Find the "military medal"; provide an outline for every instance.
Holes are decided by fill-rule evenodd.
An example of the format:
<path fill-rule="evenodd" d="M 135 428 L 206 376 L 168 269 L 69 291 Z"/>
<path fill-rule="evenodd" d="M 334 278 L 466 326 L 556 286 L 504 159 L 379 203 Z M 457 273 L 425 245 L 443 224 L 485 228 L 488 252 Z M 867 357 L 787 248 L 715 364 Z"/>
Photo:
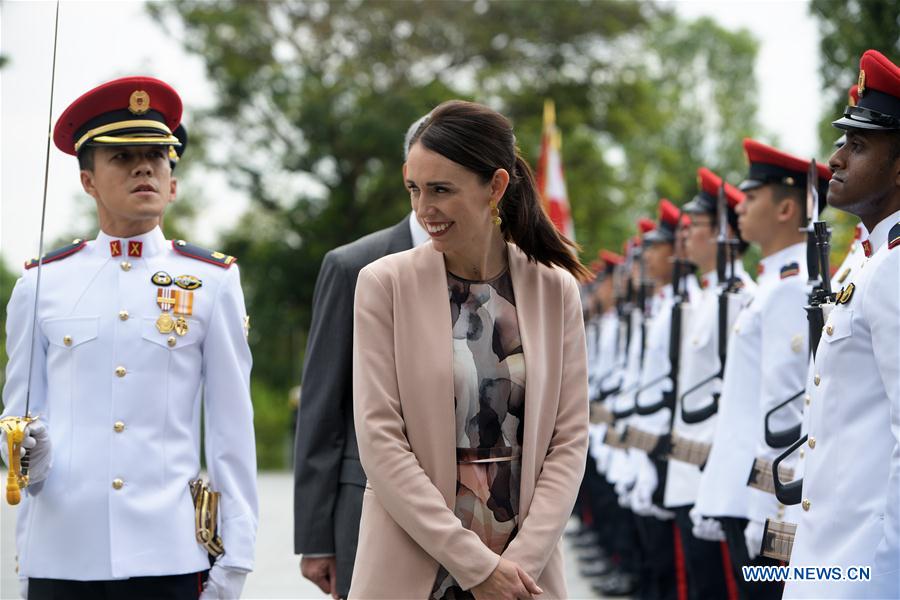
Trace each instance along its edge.
<path fill-rule="evenodd" d="M 182 316 L 178 316 L 177 320 L 174 323 L 174 329 L 178 336 L 182 336 L 186 335 L 189 330 L 188 321 Z"/>
<path fill-rule="evenodd" d="M 158 318 L 156 322 L 156 326 L 158 330 L 161 334 L 169 334 L 175 329 L 176 323 L 172 316 L 168 313 L 163 312 Z"/>
<path fill-rule="evenodd" d="M 174 290 L 160 288 L 157 292 L 157 303 L 163 311 L 158 318 L 156 322 L 157 330 L 162 334 L 169 334 L 175 329 L 176 323 L 170 312 L 176 302 L 176 295 Z"/>
<path fill-rule="evenodd" d="M 174 312 L 177 317 L 174 326 L 174 330 L 179 336 L 183 336 L 187 334 L 189 330 L 189 326 L 185 317 L 193 314 L 193 291 L 173 290 L 175 299 L 174 306 Z"/>

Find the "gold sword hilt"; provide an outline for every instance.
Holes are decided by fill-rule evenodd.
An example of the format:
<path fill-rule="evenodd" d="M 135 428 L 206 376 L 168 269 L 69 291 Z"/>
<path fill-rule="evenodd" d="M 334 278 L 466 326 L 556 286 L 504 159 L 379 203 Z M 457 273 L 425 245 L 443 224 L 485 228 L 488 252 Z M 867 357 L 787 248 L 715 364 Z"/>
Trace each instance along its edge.
<path fill-rule="evenodd" d="M 29 482 L 29 477 L 27 473 L 27 465 L 24 473 L 21 457 L 22 443 L 26 437 L 25 428 L 37 419 L 33 417 L 18 417 L 12 416 L 0 419 L 0 426 L 6 433 L 6 437 L 8 453 L 8 473 L 6 491 L 7 502 L 11 505 L 17 505 L 21 500 L 21 489 L 27 487 Z"/>

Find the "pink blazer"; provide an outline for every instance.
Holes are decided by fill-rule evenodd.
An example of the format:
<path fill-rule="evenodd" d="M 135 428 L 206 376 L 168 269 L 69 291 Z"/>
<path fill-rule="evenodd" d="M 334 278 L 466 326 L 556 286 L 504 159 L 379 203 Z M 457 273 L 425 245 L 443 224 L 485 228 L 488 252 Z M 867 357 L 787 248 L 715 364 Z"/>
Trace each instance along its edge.
<path fill-rule="evenodd" d="M 454 513 L 456 486 L 455 426 L 451 322 L 444 257 L 429 242 L 412 250 L 384 257 L 361 270 L 356 288 L 353 368 L 355 421 L 361 461 L 369 481 L 364 494 L 358 546 L 350 598 L 427 599 L 441 563 L 465 590 L 482 582 L 489 576 L 501 558 L 485 546 L 474 532 L 466 530 Z M 567 597 L 559 540 L 572 509 L 583 473 L 588 442 L 588 411 L 585 339 L 578 285 L 573 277 L 563 270 L 529 262 L 517 247 L 509 244 L 509 262 L 527 374 L 518 534 L 502 555 L 522 566 L 538 583 L 547 599 Z"/>

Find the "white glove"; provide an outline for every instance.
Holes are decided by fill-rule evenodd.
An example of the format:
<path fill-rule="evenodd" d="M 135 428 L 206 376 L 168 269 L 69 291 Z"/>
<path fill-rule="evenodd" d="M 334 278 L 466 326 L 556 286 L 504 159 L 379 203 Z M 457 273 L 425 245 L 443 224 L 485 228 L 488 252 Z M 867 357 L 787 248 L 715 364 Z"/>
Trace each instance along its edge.
<path fill-rule="evenodd" d="M 29 579 L 26 577 L 19 577 L 19 592 L 23 600 L 27 600 L 28 596 L 28 589 Z"/>
<path fill-rule="evenodd" d="M 25 437 L 21 443 L 23 457 L 28 450 L 28 468 L 29 484 L 36 484 L 46 479 L 52 464 L 52 457 L 50 437 L 45 421 L 38 420 L 28 424 L 25 428 Z M 4 438 L 4 446 L 7 440 Z"/>
<path fill-rule="evenodd" d="M 720 522 L 716 519 L 703 517 L 695 508 L 692 508 L 689 514 L 693 524 L 692 532 L 695 537 L 702 540 L 714 542 L 718 542 L 725 541 L 725 536 Z"/>
<path fill-rule="evenodd" d="M 246 579 L 247 571 L 220 566 L 218 563 L 214 563 L 209 572 L 209 575 L 199 599 L 200 600 L 235 600 L 239 598 Z"/>
<path fill-rule="evenodd" d="M 648 457 L 644 454 L 637 454 L 636 459 L 637 471 L 637 475 L 631 501 L 633 511 L 640 516 L 652 516 L 653 512 L 652 496 L 658 485 L 658 478 L 656 469 Z"/>
<path fill-rule="evenodd" d="M 633 483 L 620 480 L 615 483 L 615 491 L 618 497 L 618 502 L 621 508 L 630 509 L 631 505 L 631 492 L 633 488 Z"/>
<path fill-rule="evenodd" d="M 750 520 L 744 531 L 745 540 L 750 560 L 754 559 L 760 554 L 762 546 L 764 528 L 764 524 L 758 521 Z"/>
<path fill-rule="evenodd" d="M 668 521 L 674 519 L 675 515 L 674 512 L 668 510 L 651 504 L 650 511 L 650 516 L 651 516 L 661 521 Z"/>

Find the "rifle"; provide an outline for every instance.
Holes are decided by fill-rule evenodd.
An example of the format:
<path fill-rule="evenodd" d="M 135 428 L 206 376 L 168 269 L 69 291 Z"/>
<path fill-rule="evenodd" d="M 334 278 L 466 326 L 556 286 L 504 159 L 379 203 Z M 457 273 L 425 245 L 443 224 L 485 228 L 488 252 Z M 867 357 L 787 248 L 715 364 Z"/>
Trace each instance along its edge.
<path fill-rule="evenodd" d="M 820 269 L 820 259 L 816 228 L 819 210 L 819 199 L 816 184 L 818 179 L 816 162 L 814 158 L 810 162 L 807 177 L 806 202 L 806 225 L 802 230 L 807 234 L 807 266 L 809 274 L 808 282 L 812 288 L 809 300 L 809 304 L 806 308 L 808 323 L 810 348 L 813 355 L 819 340 L 824 323 L 823 313 L 816 299 L 821 297 L 822 290 L 826 288 L 830 289 L 829 273 L 827 259 L 822 264 L 824 270 Z M 790 404 L 802 395 L 805 390 L 801 390 L 767 412 L 764 421 L 766 443 L 773 448 L 783 448 L 789 446 L 800 437 L 802 425 L 800 423 L 786 430 L 775 432 L 769 426 L 770 418 L 780 409 Z M 827 238 L 827 225 L 823 223 Z"/>
<path fill-rule="evenodd" d="M 668 355 L 670 362 L 670 368 L 668 374 L 644 385 L 636 394 L 636 413 L 643 416 L 651 415 L 665 408 L 671 408 L 670 421 L 670 430 L 674 419 L 675 401 L 678 396 L 680 363 L 682 312 L 682 305 L 687 295 L 687 286 L 684 280 L 693 270 L 693 266 L 683 255 L 683 245 L 680 240 L 680 233 L 682 225 L 680 213 L 675 232 L 675 256 L 673 260 L 673 273 L 672 277 L 673 295 L 673 301 L 671 311 L 670 329 Z M 672 384 L 672 389 L 662 393 L 661 399 L 652 405 L 641 406 L 637 399 L 641 391 L 648 388 L 665 379 L 669 379 Z"/>
<path fill-rule="evenodd" d="M 807 181 L 807 234 L 813 242 L 815 249 L 813 260 L 817 275 L 816 284 L 810 292 L 809 305 L 805 307 L 809 326 L 810 357 L 814 360 L 824 326 L 825 314 L 835 304 L 835 295 L 831 290 L 829 257 L 830 247 L 830 233 L 826 222 L 818 219 L 818 191 L 816 185 L 818 178 L 816 162 L 813 158 L 810 163 Z M 803 478 L 784 484 L 778 476 L 778 465 L 807 441 L 808 435 L 800 436 L 800 425 L 796 428 L 796 439 L 773 463 L 775 493 L 779 501 L 786 505 L 800 504 Z M 766 430 L 768 436 L 768 414 Z M 788 400 L 789 402 L 804 392 Z"/>
<path fill-rule="evenodd" d="M 717 413 L 720 392 L 711 393 L 712 403 L 697 410 L 686 410 L 684 399 L 714 380 L 724 378 L 727 350 L 729 322 L 729 304 L 730 296 L 739 290 L 739 280 L 735 273 L 735 262 L 737 255 L 738 240 L 729 238 L 727 224 L 727 202 L 724 180 L 718 189 L 717 204 L 717 222 L 718 226 L 716 272 L 720 290 L 718 300 L 718 355 L 720 363 L 718 371 L 694 385 L 681 395 L 681 419 L 687 424 L 696 424 L 704 421 Z"/>

